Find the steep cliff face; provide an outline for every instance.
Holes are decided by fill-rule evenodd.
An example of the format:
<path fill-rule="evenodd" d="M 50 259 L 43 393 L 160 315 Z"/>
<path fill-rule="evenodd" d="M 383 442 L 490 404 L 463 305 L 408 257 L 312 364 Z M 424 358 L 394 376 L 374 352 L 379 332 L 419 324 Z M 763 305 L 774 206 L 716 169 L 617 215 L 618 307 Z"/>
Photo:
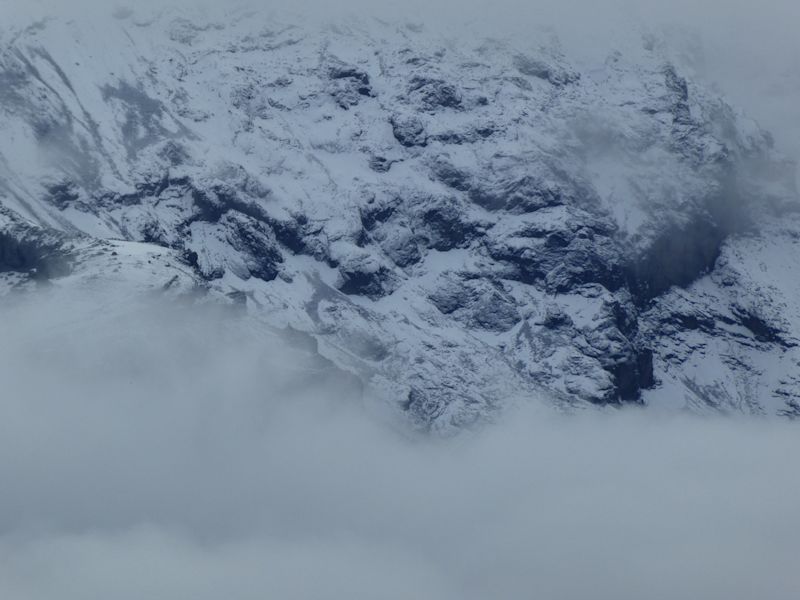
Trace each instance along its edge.
<path fill-rule="evenodd" d="M 770 137 L 719 98 L 688 79 L 649 44 L 614 52 L 590 64 L 571 62 L 555 40 L 543 35 L 528 45 L 466 37 L 444 38 L 417 26 L 362 20 L 324 26 L 236 12 L 203 18 L 166 11 L 152 17 L 126 12 L 8 26 L 3 32 L 0 65 L 0 194 L 6 215 L 0 234 L 0 271 L 7 288 L 29 283 L 28 272 L 59 285 L 72 273 L 106 272 L 112 251 L 121 275 L 141 279 L 118 239 L 153 249 L 161 258 L 148 274 L 159 285 L 178 280 L 244 304 L 256 323 L 308 333 L 316 339 L 321 353 L 422 425 L 440 429 L 466 426 L 506 404 L 542 397 L 564 408 L 636 402 L 665 406 L 794 415 L 798 414 L 796 285 L 791 257 L 800 235 L 791 167 L 773 152 Z M 62 252 L 60 244 L 96 244 L 96 252 Z"/>

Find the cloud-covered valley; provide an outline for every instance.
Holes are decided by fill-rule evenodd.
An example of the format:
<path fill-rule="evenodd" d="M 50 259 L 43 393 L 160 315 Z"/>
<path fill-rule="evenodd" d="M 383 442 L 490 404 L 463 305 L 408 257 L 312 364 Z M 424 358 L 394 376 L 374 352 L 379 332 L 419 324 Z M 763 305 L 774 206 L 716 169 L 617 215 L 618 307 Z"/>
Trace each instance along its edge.
<path fill-rule="evenodd" d="M 756 596 L 789 600 L 800 592 L 796 563 L 800 524 L 795 513 L 800 481 L 795 472 L 800 443 L 793 423 L 645 415 L 636 410 L 566 417 L 530 408 L 509 412 L 495 424 L 448 439 L 431 439 L 397 427 L 363 409 L 358 393 L 330 373 L 310 384 L 294 349 L 227 312 L 95 295 L 91 298 L 57 295 L 4 307 L 2 319 L 0 446 L 0 597 L 24 600 L 275 598 L 451 598 L 746 599 Z"/>

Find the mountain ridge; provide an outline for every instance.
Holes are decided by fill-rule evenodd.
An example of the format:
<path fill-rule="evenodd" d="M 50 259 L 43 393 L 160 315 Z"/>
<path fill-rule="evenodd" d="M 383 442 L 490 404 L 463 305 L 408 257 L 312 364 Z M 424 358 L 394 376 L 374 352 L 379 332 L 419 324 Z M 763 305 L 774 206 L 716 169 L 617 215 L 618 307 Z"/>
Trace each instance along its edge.
<path fill-rule="evenodd" d="M 543 399 L 563 410 L 640 402 L 656 409 L 796 416 L 800 414 L 797 343 L 800 332 L 791 253 L 800 238 L 793 167 L 774 150 L 770 136 L 667 59 L 651 41 L 614 51 L 592 64 L 573 64 L 553 35 L 541 34 L 524 47 L 494 39 L 447 39 L 416 25 L 395 25 L 367 19 L 300 25 L 241 12 L 207 19 L 167 11 L 152 18 L 118 10 L 113 17 L 42 21 L 6 34 L 0 61 L 0 128 L 8 135 L 0 150 L 0 271 L 4 290 L 70 281 L 69 272 L 103 280 L 110 270 L 157 288 L 172 282 L 242 304 L 257 323 L 313 335 L 320 353 L 421 426 L 443 431 L 469 426 L 516 402 Z M 146 247 L 156 258 L 128 260 Z"/>

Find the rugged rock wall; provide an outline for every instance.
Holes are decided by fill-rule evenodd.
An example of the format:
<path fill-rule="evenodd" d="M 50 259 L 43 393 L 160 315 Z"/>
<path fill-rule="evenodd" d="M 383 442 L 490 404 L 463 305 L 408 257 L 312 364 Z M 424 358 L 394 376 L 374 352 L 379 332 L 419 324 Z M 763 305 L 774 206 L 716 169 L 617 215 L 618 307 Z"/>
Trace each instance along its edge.
<path fill-rule="evenodd" d="M 756 412 L 797 412 L 785 371 L 715 394 L 704 391 L 726 373 L 705 371 L 698 347 L 684 347 L 686 336 L 702 335 L 720 341 L 723 325 L 741 330 L 720 355 L 741 354 L 743 339 L 766 356 L 790 351 L 796 325 L 770 317 L 783 292 L 761 293 L 743 308 L 738 295 L 748 282 L 720 283 L 736 265 L 735 249 L 793 206 L 796 191 L 768 136 L 722 101 L 685 77 L 649 44 L 614 52 L 593 64 L 573 64 L 546 35 L 527 45 L 469 38 L 447 39 L 414 27 L 350 21 L 331 26 L 303 25 L 236 13 L 203 20 L 165 12 L 153 18 L 130 13 L 6 28 L 0 58 L 0 128 L 7 137 L 0 149 L 0 194 L 7 209 L 60 234 L 142 242 L 170 250 L 173 264 L 193 273 L 198 285 L 244 301 L 256 321 L 309 333 L 319 341 L 319 351 L 360 378 L 421 424 L 441 428 L 467 426 L 505 403 L 544 397 L 563 407 L 645 401 Z M 59 269 L 39 269 L 43 249 L 6 229 L 0 235 L 0 268 L 58 277 Z M 713 302 L 694 290 L 706 280 L 717 285 Z M 769 247 L 793 244 L 785 226 Z M 85 253 L 75 269 L 98 268 Z M 686 360 L 699 365 L 692 374 L 678 374 Z"/>

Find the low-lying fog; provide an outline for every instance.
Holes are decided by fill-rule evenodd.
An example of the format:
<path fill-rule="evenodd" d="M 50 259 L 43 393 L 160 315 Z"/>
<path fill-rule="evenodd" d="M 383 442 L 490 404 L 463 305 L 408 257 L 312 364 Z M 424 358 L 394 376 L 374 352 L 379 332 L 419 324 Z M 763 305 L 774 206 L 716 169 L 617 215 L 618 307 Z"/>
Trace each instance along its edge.
<path fill-rule="evenodd" d="M 336 599 L 609 599 L 793 600 L 800 597 L 800 520 L 798 516 L 800 435 L 795 423 L 769 421 L 653 416 L 642 410 L 560 417 L 536 407 L 506 415 L 496 424 L 452 439 L 430 439 L 376 418 L 347 389 L 295 368 L 294 350 L 230 314 L 161 301 L 142 303 L 94 294 L 86 297 L 46 295 L 39 300 L 7 301 L 0 314 L 0 597 L 11 600 Z"/>

